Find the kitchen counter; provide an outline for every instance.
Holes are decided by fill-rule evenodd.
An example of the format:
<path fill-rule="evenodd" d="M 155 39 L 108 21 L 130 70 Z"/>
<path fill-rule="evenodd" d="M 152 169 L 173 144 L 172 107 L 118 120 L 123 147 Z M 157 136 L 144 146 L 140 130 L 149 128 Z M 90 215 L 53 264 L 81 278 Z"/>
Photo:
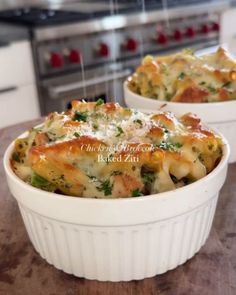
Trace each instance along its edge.
<path fill-rule="evenodd" d="M 19 26 L 12 25 L 1 22 L 0 23 L 0 46 L 5 43 L 10 43 L 18 41 L 23 40 L 29 39 L 29 33 L 27 29 L 28 28 L 26 28 Z"/>
<path fill-rule="evenodd" d="M 0 279 L 0 294 L 15 295 L 85 295 L 89 294 L 104 295 L 198 295 L 231 295 L 236 294 L 236 216 L 235 212 L 236 204 L 236 164 L 230 164 L 227 180 L 221 192 L 213 225 L 209 238 L 198 254 L 188 262 L 174 270 L 168 272 L 162 275 L 140 281 L 125 282 L 117 283 L 91 281 L 66 274 L 58 270 L 46 263 L 36 252 L 30 242 L 23 224 L 16 202 L 9 192 L 6 181 L 2 165 L 0 167 Z M 31 126 L 36 125 L 42 121 L 41 119 L 16 125 L 0 130 L 0 153 L 1 159 L 8 144 L 18 135 Z"/>

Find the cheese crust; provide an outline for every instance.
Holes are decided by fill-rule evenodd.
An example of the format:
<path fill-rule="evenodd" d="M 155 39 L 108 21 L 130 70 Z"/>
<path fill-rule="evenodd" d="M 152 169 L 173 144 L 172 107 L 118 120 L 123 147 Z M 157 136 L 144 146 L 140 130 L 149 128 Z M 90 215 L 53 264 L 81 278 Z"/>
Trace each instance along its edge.
<path fill-rule="evenodd" d="M 41 189 L 72 196 L 95 198 L 116 198 L 135 197 L 167 191 L 189 184 L 203 177 L 215 168 L 221 158 L 223 144 L 221 138 L 213 132 L 202 125 L 200 119 L 189 113 L 178 119 L 171 113 L 159 112 L 152 115 L 121 107 L 118 103 L 88 102 L 72 101 L 72 110 L 62 113 L 50 113 L 42 126 L 30 129 L 27 138 L 17 138 L 11 160 L 11 164 L 14 171 L 21 179 L 30 184 Z"/>
<path fill-rule="evenodd" d="M 216 52 L 212 54 L 205 55 L 198 57 L 192 51 L 188 50 L 172 55 L 159 57 L 147 56 L 143 59 L 142 63 L 128 80 L 128 86 L 130 90 L 142 96 L 165 101 L 192 103 L 215 102 L 226 101 L 236 99 L 236 63 L 227 53 L 223 48 L 219 48 Z"/>

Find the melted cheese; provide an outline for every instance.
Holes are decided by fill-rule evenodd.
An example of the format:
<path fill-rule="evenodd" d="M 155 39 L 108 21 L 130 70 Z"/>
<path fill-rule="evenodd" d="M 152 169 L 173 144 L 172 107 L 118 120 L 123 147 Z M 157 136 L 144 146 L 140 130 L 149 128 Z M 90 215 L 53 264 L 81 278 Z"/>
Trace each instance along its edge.
<path fill-rule="evenodd" d="M 146 57 L 133 75 L 128 79 L 128 86 L 130 90 L 145 97 L 176 102 L 193 102 L 193 103 L 222 101 L 236 99 L 236 62 L 228 55 L 224 49 L 219 48 L 215 53 L 198 57 L 193 54 L 186 51 L 168 56 L 157 57 L 155 58 L 150 56 Z"/>
<path fill-rule="evenodd" d="M 73 107 L 71 111 L 62 114 L 54 113 L 49 114 L 44 124 L 39 128 L 30 130 L 27 138 L 17 139 L 12 158 L 12 166 L 16 174 L 25 181 L 39 188 L 79 197 L 114 198 L 137 196 L 156 193 L 174 189 L 202 178 L 216 166 L 222 154 L 222 140 L 211 131 L 201 125 L 200 120 L 193 115 L 187 114 L 178 120 L 172 113 L 159 112 L 154 114 L 148 114 L 125 108 L 113 103 L 101 104 L 73 101 Z"/>

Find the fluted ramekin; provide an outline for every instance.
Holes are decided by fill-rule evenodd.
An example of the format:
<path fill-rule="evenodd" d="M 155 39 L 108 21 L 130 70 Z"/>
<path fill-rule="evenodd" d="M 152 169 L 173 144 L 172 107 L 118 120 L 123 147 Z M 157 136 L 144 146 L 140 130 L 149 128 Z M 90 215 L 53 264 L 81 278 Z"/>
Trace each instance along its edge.
<path fill-rule="evenodd" d="M 216 168 L 204 178 L 184 187 L 168 192 L 148 196 L 122 199 L 94 199 L 65 196 L 40 190 L 29 185 L 16 176 L 10 167 L 10 159 L 13 149 L 13 142 L 4 153 L 4 166 L 10 191 L 18 203 L 23 220 L 30 239 L 35 249 L 48 263 L 65 272 L 76 276 L 103 281 L 126 281 L 142 279 L 160 274 L 175 268 L 189 259 L 197 253 L 208 237 L 215 211 L 219 192 L 226 178 L 229 149 L 227 142 L 224 147 L 222 159 Z"/>
<path fill-rule="evenodd" d="M 236 100 L 232 101 L 219 102 L 209 103 L 188 103 L 176 102 L 162 101 L 150 98 L 144 97 L 133 92 L 129 89 L 127 85 L 127 80 L 124 83 L 124 96 L 126 105 L 131 108 L 135 108 L 141 110 L 145 112 L 151 112 L 159 110 L 164 111 L 170 111 L 174 113 L 178 116 L 180 116 L 188 112 L 191 112 L 197 115 L 204 122 L 209 126 L 217 130 L 224 135 L 226 139 L 229 143 L 231 150 L 229 161 L 231 163 L 236 162 Z"/>

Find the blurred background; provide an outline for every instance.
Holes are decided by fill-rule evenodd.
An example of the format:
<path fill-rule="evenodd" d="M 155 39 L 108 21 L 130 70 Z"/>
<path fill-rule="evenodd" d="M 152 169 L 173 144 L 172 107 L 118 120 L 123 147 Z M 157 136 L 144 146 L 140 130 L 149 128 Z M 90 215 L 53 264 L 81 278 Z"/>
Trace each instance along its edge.
<path fill-rule="evenodd" d="M 93 1 L 51 0 L 1 0 L 0 5 L 0 128 L 38 117 L 52 111 L 62 111 L 70 108 L 70 100 L 75 99 L 83 99 L 91 101 L 101 98 L 107 101 L 116 101 L 123 105 L 123 82 L 134 70 L 140 63 L 142 58 L 148 54 L 159 55 L 173 53 L 185 48 L 192 48 L 200 54 L 213 51 L 220 45 L 226 46 L 232 55 L 236 54 L 236 27 L 235 23 L 236 13 L 234 8 L 236 1 L 214 0 L 145 0 L 97 0 Z"/>

